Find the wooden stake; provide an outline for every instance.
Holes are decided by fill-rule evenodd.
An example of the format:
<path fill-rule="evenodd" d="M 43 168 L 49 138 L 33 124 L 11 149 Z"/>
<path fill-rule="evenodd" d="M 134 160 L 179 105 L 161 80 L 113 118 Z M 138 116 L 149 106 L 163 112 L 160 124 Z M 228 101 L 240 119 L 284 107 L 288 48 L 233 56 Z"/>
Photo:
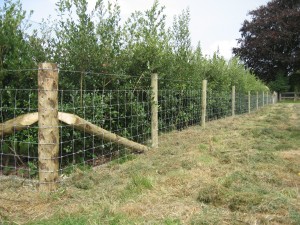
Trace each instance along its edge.
<path fill-rule="evenodd" d="M 251 113 L 251 93 L 252 92 L 248 91 L 248 113 Z"/>
<path fill-rule="evenodd" d="M 235 86 L 232 86 L 232 116 L 235 116 Z"/>
<path fill-rule="evenodd" d="M 69 125 L 72 125 L 74 128 L 79 130 L 96 136 L 102 139 L 107 141 L 111 141 L 124 146 L 139 153 L 143 152 L 148 150 L 148 147 L 120 136 L 104 129 L 85 120 L 76 115 L 67 113 L 59 112 L 58 115 L 59 120 Z"/>
<path fill-rule="evenodd" d="M 58 70 L 56 64 L 46 63 L 39 64 L 38 79 L 38 124 L 39 128 L 38 135 L 38 147 L 39 169 L 39 173 L 40 191 L 47 192 L 53 191 L 57 189 L 58 176 L 59 164 L 58 156 L 59 152 L 59 131 L 58 124 L 59 126 L 58 117 Z"/>
<path fill-rule="evenodd" d="M 264 92 L 263 90 L 262 95 L 263 100 L 262 105 L 264 106 L 265 105 L 264 98 Z"/>
<path fill-rule="evenodd" d="M 258 111 L 259 105 L 259 95 L 257 90 L 256 95 L 256 108 Z"/>
<path fill-rule="evenodd" d="M 96 136 L 102 139 L 107 141 L 111 141 L 124 146 L 135 151 L 136 152 L 140 153 L 148 150 L 148 147 L 125 138 L 106 130 L 83 119 L 76 115 L 62 112 L 58 112 L 58 119 L 66 124 L 71 125 L 76 129 Z M 24 114 L 0 124 L 0 136 L 4 136 L 12 134 L 16 131 L 20 131 L 29 128 L 29 126 L 37 122 L 38 120 L 38 113 L 30 113 L 28 114 Z"/>
<path fill-rule="evenodd" d="M 282 99 L 282 96 L 280 92 L 279 94 L 279 101 L 283 100 Z"/>
<path fill-rule="evenodd" d="M 17 131 L 20 131 L 26 129 L 31 125 L 37 122 L 38 120 L 38 113 L 31 113 L 27 114 L 21 115 L 13 119 L 11 119 L 5 122 L 0 124 L 0 137 L 12 134 Z"/>
<path fill-rule="evenodd" d="M 204 129 L 205 127 L 206 113 L 207 97 L 207 80 L 203 80 L 202 85 L 202 106 L 201 121 L 201 127 L 202 125 Z"/>
<path fill-rule="evenodd" d="M 157 73 L 155 73 L 151 75 L 151 87 L 152 91 L 151 96 L 151 132 L 152 144 L 152 148 L 158 148 L 158 77 Z"/>
<path fill-rule="evenodd" d="M 275 104 L 277 99 L 277 94 L 274 90 L 272 97 L 273 97 L 272 100 L 272 104 Z"/>

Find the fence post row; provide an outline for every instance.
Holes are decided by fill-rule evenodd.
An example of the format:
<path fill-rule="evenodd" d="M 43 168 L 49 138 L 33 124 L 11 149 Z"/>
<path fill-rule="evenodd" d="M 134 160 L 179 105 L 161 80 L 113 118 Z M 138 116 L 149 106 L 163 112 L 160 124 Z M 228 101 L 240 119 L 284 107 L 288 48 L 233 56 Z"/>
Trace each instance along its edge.
<path fill-rule="evenodd" d="M 154 74 L 151 74 L 151 115 L 151 134 L 152 144 L 152 148 L 158 148 L 158 74 L 156 73 L 152 73 Z"/>
<path fill-rule="evenodd" d="M 59 177 L 59 162 L 58 158 L 59 150 L 59 132 L 58 109 L 58 70 L 56 64 L 46 63 L 39 64 L 38 77 L 38 149 L 40 190 L 47 192 L 52 191 L 57 189 L 57 184 Z M 158 74 L 154 72 L 151 76 L 151 130 L 152 148 L 158 148 Z M 207 97 L 207 80 L 202 80 L 202 93 L 201 116 L 201 126 L 205 128 L 206 119 Z M 235 86 L 232 86 L 232 116 L 235 116 L 235 111 L 236 93 Z M 251 113 L 251 93 L 249 90 L 248 95 L 248 112 Z M 258 110 L 259 104 L 259 96 L 257 91 L 256 93 L 256 107 Z M 264 91 L 263 94 L 263 107 L 264 105 Z M 268 103 L 268 92 L 267 94 L 267 105 Z"/>
<path fill-rule="evenodd" d="M 235 116 L 235 97 L 236 99 L 235 90 L 235 86 L 232 86 L 232 116 Z"/>
<path fill-rule="evenodd" d="M 39 181 L 40 185 L 39 187 L 40 191 L 47 192 L 56 190 L 59 176 L 58 174 L 59 166 L 58 153 L 59 155 L 59 143 L 58 100 L 58 70 L 56 64 L 48 63 L 39 63 L 38 78 L 38 146 L 39 175 Z"/>
<path fill-rule="evenodd" d="M 207 80 L 203 80 L 202 83 L 202 106 L 201 121 L 201 127 L 202 125 L 204 129 L 205 127 L 206 113 L 207 97 Z"/>

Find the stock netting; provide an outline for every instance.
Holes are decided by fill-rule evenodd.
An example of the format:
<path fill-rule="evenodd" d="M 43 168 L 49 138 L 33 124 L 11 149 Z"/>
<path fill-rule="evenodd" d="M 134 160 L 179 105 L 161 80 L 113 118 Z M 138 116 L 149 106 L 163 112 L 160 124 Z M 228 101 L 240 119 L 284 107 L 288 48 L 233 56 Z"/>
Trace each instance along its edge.
<path fill-rule="evenodd" d="M 37 166 L 36 164 L 38 157 L 37 149 L 38 145 L 38 135 L 37 131 L 39 127 L 35 124 L 22 131 L 18 132 L 18 126 L 14 127 L 11 135 L 5 135 L 1 132 L 0 153 L 0 162 L 1 164 L 0 173 L 7 175 L 14 174 L 27 177 L 35 176 L 37 172 Z M 14 118 L 23 114 L 32 113 L 37 111 L 37 89 L 13 89 L 9 87 L 4 89 L 0 89 L 0 123 L 4 123 L 6 121 Z"/>
<path fill-rule="evenodd" d="M 212 91 L 208 91 L 207 94 L 207 109 L 206 120 L 211 121 L 211 120 L 215 120 L 229 116 L 232 112 L 232 97 L 230 92 L 217 93 Z"/>
<path fill-rule="evenodd" d="M 86 120 L 106 130 L 123 137 L 127 138 L 136 142 L 145 144 L 150 138 L 151 131 L 150 130 L 150 90 L 84 90 L 81 97 L 80 90 L 64 91 L 62 90 L 59 92 L 61 101 L 59 111 L 70 113 Z M 61 170 L 65 167 L 73 166 L 79 163 L 87 163 L 94 166 L 113 160 L 118 160 L 130 155 L 131 151 L 117 143 L 106 141 L 92 134 L 82 131 L 77 130 L 71 125 L 62 125 L 60 128 L 61 140 L 60 142 L 61 156 L 60 160 Z"/>
<path fill-rule="evenodd" d="M 200 124 L 201 112 L 201 90 L 181 90 L 170 89 L 166 90 L 159 90 L 158 95 L 158 100 L 159 110 L 158 114 L 159 120 L 159 131 L 164 132 L 175 130 L 181 130 L 189 126 Z"/>
<path fill-rule="evenodd" d="M 151 96 L 150 85 L 144 88 L 140 88 L 138 78 L 118 75 L 93 74 L 95 79 L 91 79 L 90 74 L 85 74 L 85 78 L 82 88 L 80 86 L 80 77 L 82 74 L 78 72 L 60 71 L 60 83 L 58 93 L 58 111 L 75 115 L 95 125 L 115 134 L 133 141 L 147 145 L 150 138 Z M 126 157 L 130 157 L 133 152 L 127 148 L 117 143 L 110 141 L 106 141 L 98 135 L 76 129 L 74 126 L 59 122 L 59 155 L 57 156 L 59 160 L 59 173 L 69 173 L 77 165 L 83 164 L 88 165 L 99 165 L 112 160 L 122 160 Z M 28 178 L 33 178 L 37 176 L 38 172 L 38 127 L 36 123 L 19 132 L 18 125 L 14 124 L 12 132 L 8 135 L 1 131 L 0 156 L 0 173 L 6 175 L 16 175 Z M 38 112 L 38 89 L 25 89 L 7 86 L 0 89 L 0 123 L 2 124 L 10 120 L 25 114 Z M 150 79 L 144 78 L 144 83 L 147 79 L 150 83 Z"/>
<path fill-rule="evenodd" d="M 127 139 L 147 146 L 151 145 L 151 107 L 152 101 L 151 97 L 152 91 L 150 86 L 151 82 L 150 76 L 136 77 L 112 74 L 96 74 L 71 71 L 59 71 L 58 111 L 75 115 L 97 126 Z M 117 142 L 108 141 L 86 130 L 78 130 L 75 126 L 60 122 L 59 129 L 59 173 L 63 174 L 71 172 L 77 164 L 96 166 L 113 160 L 118 163 L 138 152 L 130 150 Z M 16 124 L 8 135 L 1 131 L 0 142 L 0 174 L 9 175 L 16 175 L 27 178 L 36 178 L 39 172 L 38 157 L 38 126 L 37 122 L 20 131 Z M 201 88 L 197 90 L 190 88 L 180 88 L 174 84 L 175 88 L 166 87 L 159 79 L 158 104 L 159 132 L 166 132 L 174 130 L 181 130 L 189 126 L 201 124 L 201 112 L 202 92 Z M 22 88 L 22 84 L 17 82 L 12 86 L 5 86 L 0 89 L 0 121 L 3 130 L 3 124 L 10 120 L 25 114 L 38 112 L 38 91 L 36 79 L 32 79 L 32 83 Z M 206 121 L 213 120 L 230 116 L 232 112 L 232 95 L 230 91 L 220 93 L 209 90 L 207 94 L 207 102 Z M 243 93 L 237 93 L 235 99 L 235 114 L 248 113 L 248 95 Z M 258 102 L 259 108 L 264 104 L 271 103 L 271 97 L 267 98 L 259 94 L 257 102 L 257 95 L 251 94 L 251 111 L 255 110 Z M 37 74 L 39 70 L 34 70 L 30 73 Z"/>

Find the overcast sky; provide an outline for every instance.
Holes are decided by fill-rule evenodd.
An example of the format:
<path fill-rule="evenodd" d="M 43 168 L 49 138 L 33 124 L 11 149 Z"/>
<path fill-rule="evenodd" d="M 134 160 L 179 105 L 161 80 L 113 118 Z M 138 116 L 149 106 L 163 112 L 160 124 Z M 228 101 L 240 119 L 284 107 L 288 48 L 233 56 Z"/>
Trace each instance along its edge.
<path fill-rule="evenodd" d="M 191 18 L 190 29 L 193 47 L 194 45 L 195 48 L 199 40 L 200 41 L 203 54 L 211 56 L 219 47 L 220 54 L 229 59 L 231 56 L 231 49 L 236 46 L 236 39 L 240 37 L 239 30 L 244 20 L 248 18 L 247 13 L 251 10 L 255 9 L 262 5 L 266 4 L 269 0 L 159 0 L 160 4 L 166 6 L 165 13 L 168 18 L 168 25 L 172 25 L 173 16 L 181 13 L 183 9 L 189 8 Z M 41 22 L 42 18 L 47 18 L 49 14 L 55 15 L 55 4 L 56 0 L 21 0 L 24 10 L 34 10 L 34 13 L 31 19 L 37 22 Z M 130 16 L 131 13 L 137 10 L 145 10 L 150 8 L 154 1 L 155 0 L 118 0 L 119 4 L 121 7 L 121 15 L 123 20 Z M 94 5 L 95 0 L 88 0 L 91 6 Z M 0 0 L 1 4 L 5 0 Z"/>

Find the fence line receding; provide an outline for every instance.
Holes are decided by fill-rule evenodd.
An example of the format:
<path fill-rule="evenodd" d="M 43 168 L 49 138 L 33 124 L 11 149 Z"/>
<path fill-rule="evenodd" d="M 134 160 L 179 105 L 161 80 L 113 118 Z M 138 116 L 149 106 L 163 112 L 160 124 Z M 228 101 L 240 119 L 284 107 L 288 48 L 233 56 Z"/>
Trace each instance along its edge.
<path fill-rule="evenodd" d="M 38 88 L 26 88 L 4 87 L 0 91 L 0 175 L 15 175 L 34 180 L 39 177 L 40 190 L 45 191 L 55 190 L 62 174 L 68 174 L 78 165 L 96 166 L 111 161 L 122 162 L 132 158 L 136 154 L 158 147 L 158 133 L 184 129 L 189 126 L 200 125 L 204 127 L 206 121 L 252 112 L 265 105 L 275 103 L 277 98 L 269 93 L 259 92 L 240 93 L 237 86 L 226 92 L 212 92 L 207 81 L 199 82 L 198 88 L 179 88 L 175 84 L 173 88 L 163 86 L 157 74 L 142 77 L 136 77 L 112 75 L 85 76 L 84 83 L 75 77 L 82 76 L 81 72 L 63 71 L 58 72 L 56 64 L 43 63 L 39 65 L 39 69 L 25 72 L 37 73 Z"/>

